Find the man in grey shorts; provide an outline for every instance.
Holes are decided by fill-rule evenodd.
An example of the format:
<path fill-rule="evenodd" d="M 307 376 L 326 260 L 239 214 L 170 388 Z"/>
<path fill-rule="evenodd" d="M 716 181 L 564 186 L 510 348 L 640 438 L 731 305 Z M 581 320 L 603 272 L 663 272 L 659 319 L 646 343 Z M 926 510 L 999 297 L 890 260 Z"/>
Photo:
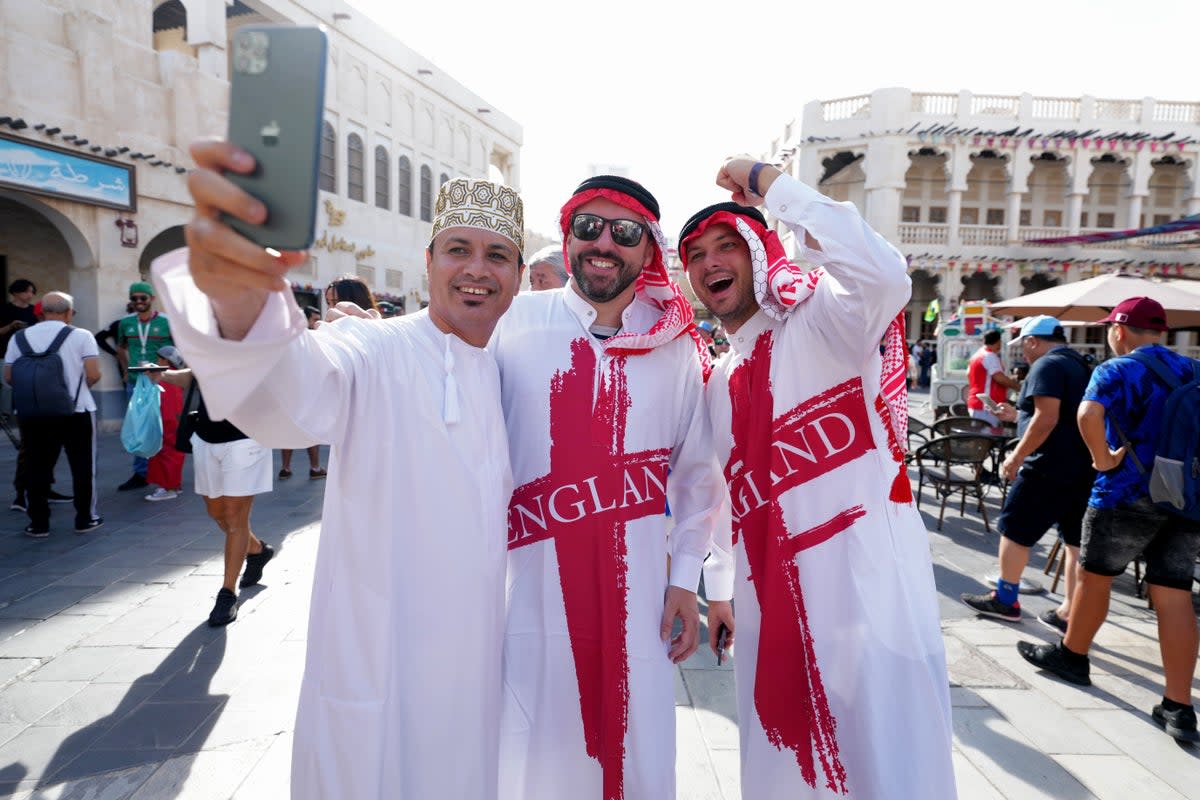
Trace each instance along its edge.
<path fill-rule="evenodd" d="M 1162 702 L 1152 709 L 1152 719 L 1179 741 L 1200 742 L 1190 690 L 1200 642 L 1191 595 L 1194 562 L 1200 549 L 1200 523 L 1164 511 L 1150 501 L 1148 480 L 1169 389 L 1149 368 L 1129 354 L 1155 358 L 1179 377 L 1191 381 L 1193 362 L 1159 344 L 1167 325 L 1161 304 L 1141 296 L 1121 302 L 1107 318 L 1109 345 L 1118 356 L 1096 367 L 1079 408 L 1078 425 L 1098 473 L 1084 518 L 1080 559 L 1083 572 L 1074 596 L 1065 637 L 1057 644 L 1018 643 L 1017 647 L 1024 659 L 1072 683 L 1090 686 L 1088 650 L 1107 614 L 1112 582 L 1140 554 L 1146 560 L 1146 579 L 1157 616 L 1165 683 Z"/>

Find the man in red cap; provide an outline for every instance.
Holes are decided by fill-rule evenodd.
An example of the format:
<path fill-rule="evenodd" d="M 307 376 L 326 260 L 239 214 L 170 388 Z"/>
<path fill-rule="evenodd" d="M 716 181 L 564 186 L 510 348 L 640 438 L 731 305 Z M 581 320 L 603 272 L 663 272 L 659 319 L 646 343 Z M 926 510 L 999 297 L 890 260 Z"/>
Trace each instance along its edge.
<path fill-rule="evenodd" d="M 560 800 L 566 796 L 597 800 L 670 800 L 675 797 L 674 667 L 699 646 L 696 588 L 725 492 L 714 450 L 702 392 L 709 359 L 695 329 L 691 307 L 666 272 L 657 200 L 639 183 L 617 176 L 597 176 L 584 181 L 562 208 L 560 221 L 571 279 L 563 288 L 518 295 L 488 344 L 498 362 L 515 487 L 509 508 L 508 612 L 504 651 L 504 696 L 500 788 L 501 800 Z M 668 494 L 674 525 L 663 514 Z M 682 619 L 682 632 L 672 640 L 672 626 Z"/>
<path fill-rule="evenodd" d="M 902 456 L 907 416 L 903 316 L 911 291 L 904 258 L 847 203 L 837 203 L 767 164 L 739 157 L 724 164 L 717 181 L 736 201 L 713 205 L 692 216 L 680 234 L 679 251 L 693 290 L 726 329 L 732 350 L 716 364 L 706 392 L 717 452 L 728 482 L 731 516 L 720 529 L 705 574 L 710 644 L 718 651 L 717 630 L 735 627 L 729 597 L 737 603 L 736 683 L 741 747 L 741 796 L 749 800 L 840 797 L 949 799 L 955 797 L 948 683 L 926 530 L 914 506 Z M 791 228 L 806 260 L 820 267 L 807 272 L 790 263 L 761 212 L 744 204 L 764 202 L 774 218 Z"/>
<path fill-rule="evenodd" d="M 1088 650 L 1107 615 L 1113 578 L 1125 572 L 1129 563 L 1140 556 L 1146 559 L 1146 580 L 1157 616 L 1165 679 L 1164 699 L 1152 709 L 1152 719 L 1179 741 L 1200 741 L 1190 686 L 1197 663 L 1198 634 L 1191 592 L 1195 561 L 1200 548 L 1200 524 L 1162 510 L 1150 500 L 1149 475 L 1170 389 L 1158 372 L 1173 375 L 1177 381 L 1191 381 L 1198 368 L 1194 362 L 1162 346 L 1161 339 L 1168 326 L 1163 306 L 1149 297 L 1134 297 L 1121 302 L 1102 322 L 1109 323 L 1107 341 L 1116 356 L 1095 368 L 1077 414 L 1080 431 L 1098 472 L 1084 519 L 1080 557 L 1082 572 L 1064 637 L 1055 644 L 1017 643 L 1023 658 L 1073 684 L 1090 685 Z"/>

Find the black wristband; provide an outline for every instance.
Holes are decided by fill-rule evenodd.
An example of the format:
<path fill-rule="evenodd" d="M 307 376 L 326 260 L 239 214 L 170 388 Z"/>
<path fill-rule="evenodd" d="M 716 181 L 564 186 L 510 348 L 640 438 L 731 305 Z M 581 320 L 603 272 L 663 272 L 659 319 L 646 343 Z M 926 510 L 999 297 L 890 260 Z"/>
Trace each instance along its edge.
<path fill-rule="evenodd" d="M 751 193 L 757 196 L 762 196 L 759 191 L 758 184 L 758 176 L 762 169 L 767 165 L 761 161 L 754 164 L 749 173 L 748 184 L 748 188 Z"/>

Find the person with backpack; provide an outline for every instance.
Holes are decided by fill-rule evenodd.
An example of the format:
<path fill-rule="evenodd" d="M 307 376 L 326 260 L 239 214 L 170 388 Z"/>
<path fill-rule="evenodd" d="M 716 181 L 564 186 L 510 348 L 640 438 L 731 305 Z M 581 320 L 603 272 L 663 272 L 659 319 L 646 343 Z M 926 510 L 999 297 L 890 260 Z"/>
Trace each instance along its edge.
<path fill-rule="evenodd" d="M 1157 504 L 1151 468 L 1179 443 L 1195 452 L 1200 365 L 1162 346 L 1161 339 L 1167 328 L 1164 308 L 1150 297 L 1132 297 L 1118 304 L 1102 322 L 1109 323 L 1107 340 L 1116 357 L 1096 366 L 1079 408 L 1078 421 L 1081 434 L 1098 472 L 1084 517 L 1080 561 L 1082 569 L 1064 637 L 1056 644 L 1017 643 L 1018 652 L 1029 662 L 1077 685 L 1091 685 L 1088 651 L 1108 612 L 1112 582 L 1139 555 L 1146 560 L 1146 579 L 1156 614 L 1165 680 L 1162 702 L 1152 709 L 1151 718 L 1177 741 L 1200 742 L 1190 690 L 1200 642 L 1191 591 L 1194 564 L 1200 549 L 1200 518 L 1179 513 L 1179 507 Z"/>
<path fill-rule="evenodd" d="M 69 325 L 74 312 L 72 295 L 61 292 L 49 292 L 42 301 L 45 321 L 16 333 L 9 342 L 5 357 L 4 380 L 13 388 L 13 406 L 20 420 L 28 462 L 26 491 L 30 521 L 24 532 L 35 539 L 49 536 L 49 498 L 54 466 L 60 452 L 65 450 L 73 479 L 76 533 L 88 533 L 104 523 L 96 511 L 95 492 L 96 435 L 94 418 L 96 405 L 89 388 L 101 378 L 96 342 L 90 332 Z"/>
<path fill-rule="evenodd" d="M 996 414 L 1004 422 L 1017 422 L 1018 442 L 999 470 L 1011 483 L 997 523 L 1002 536 L 999 546 L 999 574 L 994 590 L 981 594 L 962 593 L 961 600 L 983 616 L 1016 623 L 1023 619 L 1018 594 L 1021 575 L 1029 560 L 1031 548 L 1055 525 L 1066 547 L 1066 588 L 1062 605 L 1039 614 L 1038 621 L 1056 630 L 1065 631 L 1076 577 L 1082 522 L 1095 476 L 1089 453 L 1081 438 L 1076 421 L 1077 409 L 1089 382 L 1091 367 L 1084 355 L 1068 347 L 1063 327 L 1055 317 L 1040 315 L 1027 319 L 1014 343 L 1019 342 L 1023 359 L 1031 365 L 1014 407 L 1003 403 Z"/>

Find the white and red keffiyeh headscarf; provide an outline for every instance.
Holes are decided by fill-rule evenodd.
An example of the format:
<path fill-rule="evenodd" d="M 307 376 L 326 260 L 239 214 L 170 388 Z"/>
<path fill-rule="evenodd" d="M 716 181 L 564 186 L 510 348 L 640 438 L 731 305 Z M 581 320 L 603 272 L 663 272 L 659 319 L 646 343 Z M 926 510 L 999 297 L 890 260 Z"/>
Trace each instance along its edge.
<path fill-rule="evenodd" d="M 772 318 L 782 321 L 811 295 L 826 271 L 820 267 L 806 271 L 789 261 L 777 234 L 767 227 L 765 217 L 757 209 L 729 202 L 706 207 L 688 220 L 680 234 L 678 251 L 686 269 L 686 242 L 706 231 L 711 225 L 723 223 L 733 227 L 746 241 L 750 251 L 755 297 L 761 309 Z M 888 326 L 884 335 L 879 397 L 876 404 L 889 435 L 889 448 L 894 459 L 900 463 L 900 474 L 890 494 L 897 503 L 912 499 L 903 464 L 904 444 L 907 439 L 907 421 L 908 411 L 906 378 L 908 353 L 905 341 L 905 316 L 902 308 Z"/>
<path fill-rule="evenodd" d="M 562 233 L 564 257 L 569 272 L 571 268 L 567 242 L 572 218 L 580 207 L 596 198 L 603 198 L 622 206 L 640 217 L 650 232 L 654 242 L 653 261 L 642 270 L 635 284 L 635 295 L 662 311 L 662 315 L 649 331 L 642 333 L 618 333 L 600 344 L 606 351 L 615 355 L 637 355 L 647 353 L 686 334 L 693 338 L 706 382 L 711 370 L 709 353 L 694 323 L 694 311 L 679 287 L 669 276 L 664 259 L 667 243 L 659 222 L 659 207 L 653 195 L 637 182 L 619 176 L 603 175 L 590 178 L 580 184 L 560 211 L 560 228 Z"/>

